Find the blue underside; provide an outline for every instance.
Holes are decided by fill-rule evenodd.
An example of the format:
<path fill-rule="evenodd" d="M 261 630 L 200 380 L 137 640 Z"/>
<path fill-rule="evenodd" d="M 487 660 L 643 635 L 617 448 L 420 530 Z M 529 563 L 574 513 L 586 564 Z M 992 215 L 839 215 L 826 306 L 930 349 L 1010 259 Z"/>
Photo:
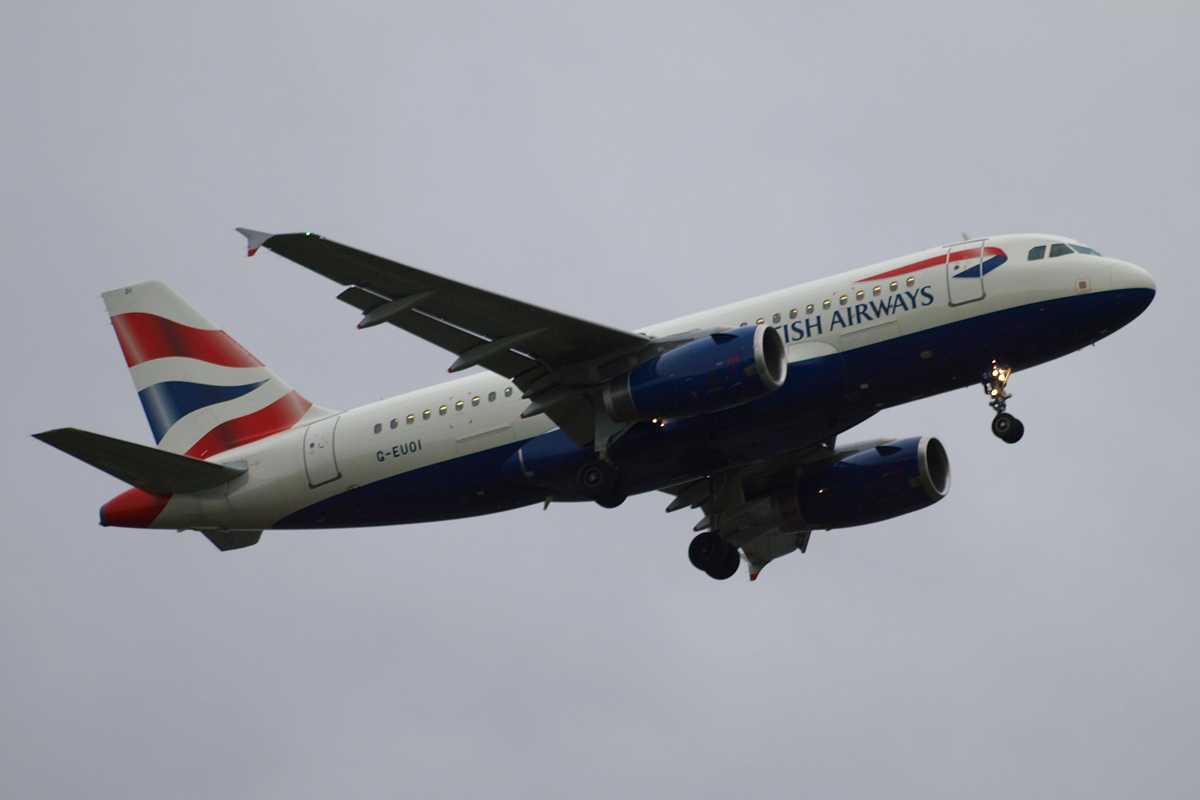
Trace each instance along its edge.
<path fill-rule="evenodd" d="M 631 494 L 654 490 L 700 476 L 769 459 L 820 442 L 851 428 L 883 408 L 977 383 L 995 358 L 1019 371 L 1062 356 L 1115 332 L 1145 310 L 1155 294 L 1150 289 L 1088 294 L 1016 308 L 912 334 L 810 362 L 790 371 L 785 386 L 762 399 L 721 412 L 659 425 L 639 424 L 622 437 L 609 453 L 620 469 L 623 488 Z M 591 450 L 578 448 L 559 430 L 534 440 L 516 443 L 419 469 L 347 491 L 301 510 L 279 521 L 273 528 L 332 528 L 407 523 L 481 515 L 540 502 L 550 489 L 563 499 L 575 467 L 593 456 Z M 541 452 L 560 452 L 563 470 L 539 486 L 515 484 L 501 476 L 502 466 L 517 449 L 534 443 Z"/>

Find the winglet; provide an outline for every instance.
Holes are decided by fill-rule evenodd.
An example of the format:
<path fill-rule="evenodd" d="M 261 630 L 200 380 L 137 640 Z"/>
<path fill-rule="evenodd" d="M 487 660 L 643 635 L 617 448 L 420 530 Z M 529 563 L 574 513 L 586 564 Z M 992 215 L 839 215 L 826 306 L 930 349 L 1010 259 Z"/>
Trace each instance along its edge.
<path fill-rule="evenodd" d="M 272 234 L 239 227 L 235 230 L 247 237 L 248 243 L 248 257 L 254 255 L 261 246 L 273 236 Z"/>

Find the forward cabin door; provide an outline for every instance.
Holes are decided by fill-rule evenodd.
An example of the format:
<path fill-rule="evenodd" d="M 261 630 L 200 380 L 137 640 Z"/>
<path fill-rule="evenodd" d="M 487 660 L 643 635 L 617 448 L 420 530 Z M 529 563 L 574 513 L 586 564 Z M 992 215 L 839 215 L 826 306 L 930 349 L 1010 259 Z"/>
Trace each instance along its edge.
<path fill-rule="evenodd" d="M 949 305 L 954 306 L 977 301 L 984 297 L 982 266 L 984 255 L 985 240 L 981 239 L 962 243 L 947 248 L 947 276 L 949 299 Z"/>
<path fill-rule="evenodd" d="M 335 416 L 312 423 L 306 430 L 304 440 L 304 461 L 309 484 L 311 489 L 330 482 L 341 477 L 336 461 L 334 443 L 335 430 L 340 416 Z"/>

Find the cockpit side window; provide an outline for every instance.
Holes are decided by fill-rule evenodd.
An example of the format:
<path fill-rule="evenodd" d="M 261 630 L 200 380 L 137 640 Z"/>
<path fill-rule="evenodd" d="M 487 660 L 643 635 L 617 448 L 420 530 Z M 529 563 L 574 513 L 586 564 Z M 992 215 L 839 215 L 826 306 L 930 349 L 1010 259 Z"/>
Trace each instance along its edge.
<path fill-rule="evenodd" d="M 1073 245 L 1073 249 L 1078 253 L 1098 256 L 1102 255 L 1098 251 L 1086 246 L 1075 244 L 1077 245 Z"/>
<path fill-rule="evenodd" d="M 1051 246 L 1049 257 L 1052 258 L 1072 253 L 1073 252 L 1070 246 L 1066 244 L 1058 243 Z"/>
<path fill-rule="evenodd" d="M 1044 244 L 1033 248 L 1028 252 L 1028 261 L 1039 260 L 1044 258 L 1046 247 Z"/>

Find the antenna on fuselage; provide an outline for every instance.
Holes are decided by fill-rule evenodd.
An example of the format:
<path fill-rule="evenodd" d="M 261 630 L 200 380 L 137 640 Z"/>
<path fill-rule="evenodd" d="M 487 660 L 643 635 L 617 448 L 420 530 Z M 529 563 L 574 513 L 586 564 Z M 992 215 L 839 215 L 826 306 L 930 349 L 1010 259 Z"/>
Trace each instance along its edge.
<path fill-rule="evenodd" d="M 961 234 L 964 242 L 970 241 L 968 234 L 964 232 Z"/>

